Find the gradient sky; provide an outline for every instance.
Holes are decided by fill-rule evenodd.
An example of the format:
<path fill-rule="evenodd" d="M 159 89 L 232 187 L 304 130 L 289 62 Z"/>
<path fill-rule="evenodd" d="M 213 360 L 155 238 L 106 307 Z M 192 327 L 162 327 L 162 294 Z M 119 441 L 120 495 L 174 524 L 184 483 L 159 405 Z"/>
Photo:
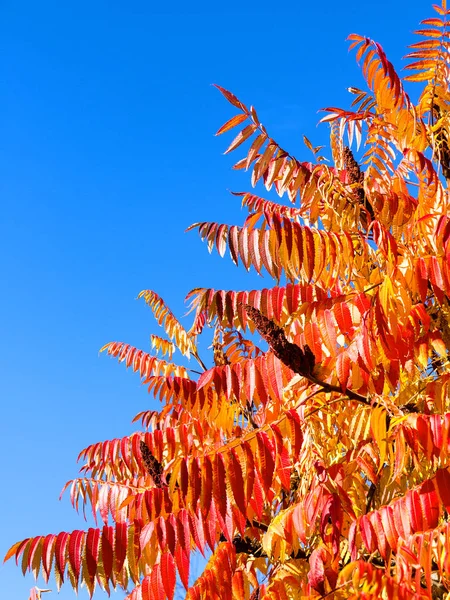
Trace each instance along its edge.
<path fill-rule="evenodd" d="M 247 175 L 230 170 L 243 153 L 221 156 L 232 136 L 215 138 L 214 131 L 236 112 L 210 84 L 217 83 L 233 91 L 245 104 L 254 104 L 270 135 L 301 160 L 311 160 L 301 140 L 304 133 L 316 144 L 327 142 L 328 126 L 316 127 L 322 106 L 350 106 L 349 86 L 362 84 L 353 54 L 347 51 L 346 35 L 355 31 L 380 41 L 392 62 L 398 66 L 419 20 L 433 16 L 430 2 L 381 0 L 376 3 L 344 0 L 330 5 L 316 2 L 280 3 L 172 4 L 164 10 L 152 2 L 66 2 L 3 0 L 0 4 L 0 43 L 2 92 L 0 96 L 0 245 L 3 291 L 0 297 L 2 358 L 0 442 L 3 467 L 0 501 L 2 519 L 0 555 L 14 542 L 25 537 L 86 527 L 71 508 L 69 498 L 57 501 L 63 483 L 77 475 L 76 457 L 81 449 L 91 443 L 132 433 L 131 418 L 139 411 L 157 406 L 135 375 L 97 351 L 106 342 L 118 339 L 148 350 L 150 333 L 158 333 L 149 308 L 135 299 L 139 291 L 150 287 L 162 296 L 180 318 L 186 310 L 182 300 L 192 287 L 243 289 L 272 284 L 236 269 L 229 258 L 210 256 L 195 232 L 182 233 L 194 221 L 243 222 L 238 200 L 228 192 L 250 190 Z M 0 568 L 0 596 L 9 600 L 26 600 L 33 581 L 11 562 Z M 62 588 L 60 600 L 75 598 L 70 588 Z"/>

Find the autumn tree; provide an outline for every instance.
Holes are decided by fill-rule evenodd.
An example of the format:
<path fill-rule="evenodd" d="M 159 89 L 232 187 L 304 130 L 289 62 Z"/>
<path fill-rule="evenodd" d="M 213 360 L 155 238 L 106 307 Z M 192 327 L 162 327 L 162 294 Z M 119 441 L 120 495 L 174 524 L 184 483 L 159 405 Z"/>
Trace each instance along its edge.
<path fill-rule="evenodd" d="M 223 88 L 218 88 L 237 112 L 218 132 L 239 131 L 226 152 L 248 148 L 234 168 L 248 170 L 253 187 L 258 181 L 291 203 L 277 203 L 249 193 L 237 194 L 249 214 L 242 226 L 205 222 L 192 225 L 209 247 L 244 269 L 271 276 L 273 288 L 238 291 L 197 288 L 188 294 L 193 316 L 190 328 L 185 328 L 156 293 L 149 290 L 140 293 L 166 334 L 164 338 L 152 336 L 154 355 L 121 342 L 108 343 L 103 349 L 138 374 L 163 407 L 136 415 L 143 429 L 127 437 L 93 444 L 82 451 L 81 477 L 69 483 L 72 504 L 90 507 L 99 527 L 30 538 L 15 544 L 7 554 L 47 582 L 52 572 L 58 584 L 85 585 L 92 596 L 96 587 L 129 589 L 129 600 L 173 599 L 177 576 L 186 587 L 188 599 L 258 600 L 378 598 L 450 598 L 450 365 L 450 205 L 447 187 L 450 176 L 449 14 L 444 1 L 424 22 L 408 54 L 407 75 L 401 79 L 379 44 L 358 34 L 349 36 L 368 89 L 349 88 L 353 98 L 351 109 L 327 108 L 322 121 L 330 125 L 330 163 L 306 140 L 315 161 L 302 162 L 280 147 L 260 122 L 256 112 Z M 212 368 L 199 357 L 197 340 L 207 328 L 213 328 Z M 188 582 L 191 555 L 211 552 L 203 573 L 191 588 Z M 171 361 L 175 351 L 197 364 L 193 371 Z M 415 104 L 405 87 L 417 83 L 422 88 Z"/>

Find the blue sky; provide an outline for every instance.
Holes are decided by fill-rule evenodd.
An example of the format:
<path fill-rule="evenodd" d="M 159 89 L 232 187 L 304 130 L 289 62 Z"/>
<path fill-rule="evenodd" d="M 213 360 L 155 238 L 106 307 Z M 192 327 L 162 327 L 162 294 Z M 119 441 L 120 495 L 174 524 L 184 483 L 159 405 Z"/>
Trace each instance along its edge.
<path fill-rule="evenodd" d="M 320 3 L 298 3 L 296 9 L 281 3 L 194 5 L 174 2 L 169 9 L 152 8 L 153 2 L 35 2 L 3 0 L 0 9 L 1 94 L 0 99 L 0 249 L 3 289 L 0 300 L 3 353 L 0 387 L 3 414 L 0 423 L 0 442 L 3 467 L 0 506 L 2 517 L 1 554 L 17 539 L 85 527 L 66 499 L 57 501 L 63 483 L 77 475 L 76 456 L 87 444 L 131 433 L 131 418 L 139 411 L 157 406 L 132 374 L 97 351 L 107 341 L 120 340 L 148 350 L 150 333 L 158 333 L 148 307 L 134 300 L 141 289 L 151 288 L 161 295 L 179 316 L 184 314 L 183 296 L 194 287 L 240 289 L 271 284 L 237 270 L 228 258 L 210 257 L 195 233 L 182 233 L 194 221 L 243 222 L 239 201 L 228 193 L 251 189 L 245 174 L 230 169 L 241 155 L 221 156 L 231 136 L 215 138 L 213 134 L 235 111 L 210 84 L 217 83 L 235 92 L 246 104 L 253 104 L 272 137 L 302 160 L 311 159 L 300 139 L 304 133 L 316 144 L 327 142 L 327 125 L 316 127 L 323 106 L 349 106 L 348 85 L 362 86 L 358 69 L 344 39 L 352 31 L 378 40 L 397 66 L 420 19 L 432 16 L 431 4 L 416 1 L 367 3 L 344 0 L 329 7 Z M 0 595 L 11 600 L 26 600 L 33 582 L 10 562 L 0 569 Z M 63 588 L 59 599 L 74 598 L 72 590 Z"/>

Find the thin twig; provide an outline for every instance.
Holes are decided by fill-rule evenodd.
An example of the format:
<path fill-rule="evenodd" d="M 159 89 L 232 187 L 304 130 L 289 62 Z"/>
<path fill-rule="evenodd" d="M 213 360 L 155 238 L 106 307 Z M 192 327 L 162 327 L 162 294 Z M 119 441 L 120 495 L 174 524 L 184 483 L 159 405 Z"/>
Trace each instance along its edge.
<path fill-rule="evenodd" d="M 204 370 L 205 371 L 207 371 L 208 370 L 204 363 L 203 362 L 200 357 L 197 353 L 193 351 L 192 354 L 197 361 Z"/>
<path fill-rule="evenodd" d="M 335 392 L 340 393 L 346 396 L 350 399 L 355 400 L 359 402 L 368 406 L 372 405 L 368 397 L 364 396 L 353 391 L 349 389 L 342 390 L 339 386 L 337 386 L 323 382 L 317 379 L 313 375 L 305 377 L 314 384 L 320 385 L 325 392 Z"/>

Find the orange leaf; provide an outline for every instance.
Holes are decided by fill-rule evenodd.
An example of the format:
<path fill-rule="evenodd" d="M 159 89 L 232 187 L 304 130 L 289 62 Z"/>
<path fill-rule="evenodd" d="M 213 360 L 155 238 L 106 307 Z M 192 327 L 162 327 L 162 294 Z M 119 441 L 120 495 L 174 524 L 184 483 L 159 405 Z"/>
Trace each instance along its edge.
<path fill-rule="evenodd" d="M 248 118 L 246 114 L 238 114 L 227 121 L 223 126 L 219 128 L 215 135 L 217 136 L 222 134 L 229 130 L 245 121 Z"/>
<path fill-rule="evenodd" d="M 234 150 L 238 147 L 250 137 L 256 130 L 257 126 L 253 124 L 250 124 L 243 129 L 234 139 L 227 149 L 224 153 L 225 154 L 229 153 Z"/>

